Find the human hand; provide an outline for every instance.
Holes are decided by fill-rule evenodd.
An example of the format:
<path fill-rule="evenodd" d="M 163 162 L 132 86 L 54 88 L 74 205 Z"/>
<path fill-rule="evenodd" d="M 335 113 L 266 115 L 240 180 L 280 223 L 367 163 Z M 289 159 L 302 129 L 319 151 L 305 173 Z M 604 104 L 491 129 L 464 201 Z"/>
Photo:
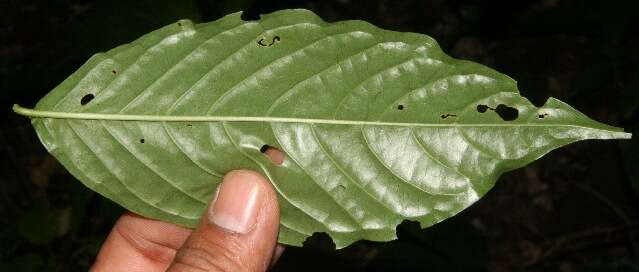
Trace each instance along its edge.
<path fill-rule="evenodd" d="M 279 257 L 284 248 L 276 244 L 279 224 L 279 211 L 276 193 L 268 180 L 256 172 L 244 170 L 236 170 L 228 173 L 224 178 L 196 229 L 192 230 L 168 223 L 150 219 L 127 213 L 118 220 L 103 245 L 91 270 L 96 271 L 264 271 Z M 276 149 L 269 149 L 264 153 L 276 163 L 281 164 L 284 155 Z"/>

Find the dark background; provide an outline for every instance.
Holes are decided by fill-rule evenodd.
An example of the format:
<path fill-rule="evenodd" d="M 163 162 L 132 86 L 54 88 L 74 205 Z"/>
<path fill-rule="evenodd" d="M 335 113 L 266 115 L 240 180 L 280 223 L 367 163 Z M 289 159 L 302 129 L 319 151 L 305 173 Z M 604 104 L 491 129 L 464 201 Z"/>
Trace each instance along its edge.
<path fill-rule="evenodd" d="M 80 271 L 88 269 L 114 221 L 124 210 L 84 187 L 64 170 L 42 147 L 27 119 L 12 113 L 9 109 L 14 102 L 29 107 L 86 61 L 94 53 L 107 50 L 181 18 L 189 18 L 198 22 L 214 20 L 228 13 L 246 9 L 250 17 L 280 9 L 298 7 L 313 10 L 326 20 L 362 19 L 386 29 L 424 33 L 437 39 L 446 52 L 455 57 L 483 63 L 516 79 L 523 94 L 539 106 L 551 95 L 567 102 L 596 120 L 623 127 L 635 133 L 635 139 L 628 141 L 585 141 L 556 150 L 525 168 L 505 174 L 484 198 L 464 212 L 424 231 L 414 223 L 406 222 L 398 228 L 399 240 L 386 243 L 362 241 L 337 252 L 326 235 L 315 235 L 301 248 L 288 247 L 274 270 L 280 271 L 639 271 L 639 140 L 639 64 L 638 1 L 527 0 L 523 1 L 367 0 L 264 1 L 238 0 L 226 1 L 112 0 L 0 1 L 0 155 L 0 271 Z"/>

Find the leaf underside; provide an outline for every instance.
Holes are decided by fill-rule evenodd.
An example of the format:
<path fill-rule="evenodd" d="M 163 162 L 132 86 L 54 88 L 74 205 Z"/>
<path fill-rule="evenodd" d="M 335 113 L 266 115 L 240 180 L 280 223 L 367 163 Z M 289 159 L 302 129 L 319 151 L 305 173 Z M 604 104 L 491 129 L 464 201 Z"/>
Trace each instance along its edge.
<path fill-rule="evenodd" d="M 44 146 L 82 183 L 139 215 L 194 227 L 223 175 L 232 169 L 252 169 L 268 177 L 278 193 L 281 212 L 280 243 L 298 245 L 315 232 L 327 232 L 339 249 L 361 239 L 384 241 L 396 239 L 395 227 L 404 220 L 415 220 L 425 228 L 452 216 L 481 198 L 494 184 L 501 173 L 524 166 L 553 149 L 583 139 L 630 138 L 622 130 L 593 121 L 561 101 L 551 98 L 539 109 L 518 94 L 515 80 L 484 66 L 446 56 L 432 38 L 424 35 L 383 30 L 362 21 L 327 23 L 307 10 L 286 10 L 262 16 L 259 21 L 242 21 L 238 12 L 209 23 L 195 25 L 186 19 L 152 32 L 130 43 L 96 55 L 39 102 L 34 111 L 16 110 L 33 117 L 32 122 Z M 282 166 L 275 165 L 259 151 L 263 145 L 275 146 L 287 155 Z"/>

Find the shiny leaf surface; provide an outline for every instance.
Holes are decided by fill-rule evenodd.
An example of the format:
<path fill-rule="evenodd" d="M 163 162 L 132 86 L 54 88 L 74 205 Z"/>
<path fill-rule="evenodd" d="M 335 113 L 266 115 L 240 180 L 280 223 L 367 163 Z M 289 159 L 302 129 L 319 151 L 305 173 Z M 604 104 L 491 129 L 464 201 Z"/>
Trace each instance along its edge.
<path fill-rule="evenodd" d="M 539 108 L 520 96 L 514 80 L 482 65 L 446 56 L 432 38 L 424 35 L 383 30 L 362 21 L 327 23 L 308 10 L 286 10 L 263 16 L 259 21 L 242 21 L 239 12 L 210 23 L 196 25 L 184 20 L 155 31 L 133 42 L 96 55 L 39 102 L 34 110 L 15 107 L 16 112 L 30 116 L 42 143 L 79 181 L 137 214 L 194 227 L 222 176 L 232 169 L 250 169 L 261 172 L 270 179 L 280 196 L 281 218 L 280 243 L 298 245 L 315 232 L 327 232 L 339 248 L 361 239 L 381 241 L 395 239 L 395 227 L 405 219 L 418 221 L 424 228 L 454 215 L 484 196 L 503 172 L 526 165 L 555 148 L 583 139 L 630 138 L 622 130 L 593 121 L 564 103 L 552 98 Z M 259 150 L 265 145 L 276 147 L 287 154 L 281 166 L 275 165 Z"/>

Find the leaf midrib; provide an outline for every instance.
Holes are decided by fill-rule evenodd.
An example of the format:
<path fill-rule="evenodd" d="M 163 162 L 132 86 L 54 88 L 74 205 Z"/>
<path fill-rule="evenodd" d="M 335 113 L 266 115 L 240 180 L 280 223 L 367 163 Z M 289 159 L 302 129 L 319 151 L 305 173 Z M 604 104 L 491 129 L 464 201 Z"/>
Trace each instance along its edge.
<path fill-rule="evenodd" d="M 386 122 L 378 121 L 339 120 L 331 119 L 292 118 L 284 117 L 276 117 L 268 116 L 264 117 L 254 116 L 178 116 L 156 115 L 145 115 L 110 113 L 83 113 L 66 112 L 46 111 L 24 108 L 16 104 L 12 107 L 16 113 L 33 118 L 72 119 L 93 120 L 134 121 L 163 122 L 255 122 L 278 123 L 296 123 L 319 124 L 350 125 L 381 126 L 422 127 L 566 127 L 601 130 L 601 129 L 591 127 L 565 124 L 527 124 L 505 123 L 451 123 L 445 124 L 423 123 Z"/>

